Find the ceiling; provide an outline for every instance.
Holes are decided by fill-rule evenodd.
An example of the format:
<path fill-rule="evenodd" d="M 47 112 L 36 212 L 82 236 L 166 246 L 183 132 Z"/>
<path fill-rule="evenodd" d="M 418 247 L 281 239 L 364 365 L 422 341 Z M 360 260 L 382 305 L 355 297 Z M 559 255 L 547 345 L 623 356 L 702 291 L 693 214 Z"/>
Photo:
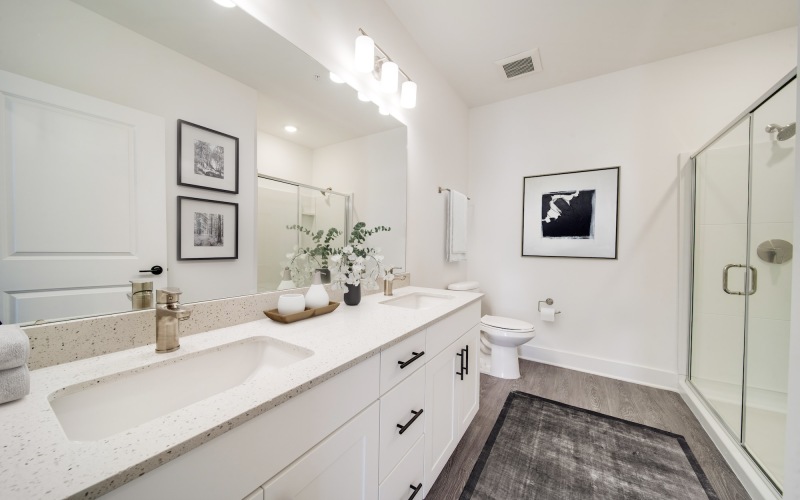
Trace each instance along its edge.
<path fill-rule="evenodd" d="M 258 128 L 270 134 L 312 149 L 399 127 L 401 123 L 392 117 L 380 115 L 375 105 L 358 101 L 355 90 L 344 84 L 330 82 L 327 69 L 289 42 L 241 9 L 226 9 L 208 0 L 72 0 L 77 3 L 156 42 L 229 76 L 258 91 Z M 284 126 L 288 124 L 295 125 L 299 130 L 294 134 L 285 133 Z"/>
<path fill-rule="evenodd" d="M 797 26 L 797 0 L 500 0 L 384 0 L 414 39 L 469 107 L 483 105 L 572 82 L 790 27 Z M 508 81 L 495 62 L 535 48 L 539 49 L 543 70 Z"/>

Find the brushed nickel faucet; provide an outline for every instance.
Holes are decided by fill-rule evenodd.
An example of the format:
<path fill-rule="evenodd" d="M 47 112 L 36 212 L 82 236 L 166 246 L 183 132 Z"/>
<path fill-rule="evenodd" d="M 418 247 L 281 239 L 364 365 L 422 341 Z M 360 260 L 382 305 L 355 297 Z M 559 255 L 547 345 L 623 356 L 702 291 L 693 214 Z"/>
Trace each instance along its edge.
<path fill-rule="evenodd" d="M 156 353 L 163 353 L 171 352 L 179 349 L 179 322 L 188 319 L 191 314 L 191 309 L 184 306 L 179 303 L 179 299 L 182 292 L 179 288 L 166 288 L 157 291 L 156 320 Z"/>
<path fill-rule="evenodd" d="M 384 289 L 384 296 L 393 296 L 393 280 L 404 280 L 408 278 L 407 274 L 399 278 L 395 277 L 391 280 L 383 279 Z M 395 270 L 401 268 L 395 267 L 391 267 L 388 274 L 394 275 Z"/>

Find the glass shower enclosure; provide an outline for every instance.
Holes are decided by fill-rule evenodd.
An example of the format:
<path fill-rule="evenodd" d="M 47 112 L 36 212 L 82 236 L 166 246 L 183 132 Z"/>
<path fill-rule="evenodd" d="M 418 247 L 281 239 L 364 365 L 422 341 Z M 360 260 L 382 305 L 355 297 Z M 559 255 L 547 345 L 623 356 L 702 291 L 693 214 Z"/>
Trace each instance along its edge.
<path fill-rule="evenodd" d="M 791 303 L 793 196 L 795 163 L 796 75 L 796 70 L 694 156 L 694 212 L 693 267 L 689 369 L 689 383 L 730 433 L 780 492 L 783 482 L 788 372 L 789 323 Z"/>

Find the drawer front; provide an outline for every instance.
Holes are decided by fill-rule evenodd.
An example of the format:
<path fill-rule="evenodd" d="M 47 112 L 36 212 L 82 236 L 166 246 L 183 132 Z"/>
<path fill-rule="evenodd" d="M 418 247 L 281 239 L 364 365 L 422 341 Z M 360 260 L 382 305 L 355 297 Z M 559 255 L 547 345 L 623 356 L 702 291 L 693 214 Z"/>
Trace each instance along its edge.
<path fill-rule="evenodd" d="M 400 462 L 381 484 L 379 490 L 379 496 L 380 500 L 409 500 L 412 496 L 416 500 L 422 499 L 424 443 L 424 437 L 420 437 L 413 446 L 411 450 L 402 458 Z"/>
<path fill-rule="evenodd" d="M 382 482 L 423 433 L 425 424 L 425 415 L 419 412 L 424 411 L 425 391 L 425 367 L 417 371 L 381 398 L 380 411 L 380 460 L 379 477 Z"/>
<path fill-rule="evenodd" d="M 426 355 L 429 359 L 435 356 L 445 348 L 450 345 L 474 326 L 480 322 L 480 301 L 476 301 L 457 311 L 451 315 L 428 327 L 426 339 Z"/>
<path fill-rule="evenodd" d="M 426 332 L 422 331 L 381 352 L 380 387 L 381 394 L 385 393 L 400 382 L 412 374 L 431 357 L 424 353 L 426 345 Z"/>

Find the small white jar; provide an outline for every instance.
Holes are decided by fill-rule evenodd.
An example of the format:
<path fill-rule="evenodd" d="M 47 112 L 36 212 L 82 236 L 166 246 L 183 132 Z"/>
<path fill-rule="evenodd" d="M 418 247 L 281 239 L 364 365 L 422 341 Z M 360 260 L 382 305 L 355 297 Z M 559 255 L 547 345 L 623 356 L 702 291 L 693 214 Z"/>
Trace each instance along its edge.
<path fill-rule="evenodd" d="M 282 315 L 288 315 L 297 313 L 305 310 L 305 297 L 301 294 L 284 294 L 278 297 L 278 313 Z"/>

